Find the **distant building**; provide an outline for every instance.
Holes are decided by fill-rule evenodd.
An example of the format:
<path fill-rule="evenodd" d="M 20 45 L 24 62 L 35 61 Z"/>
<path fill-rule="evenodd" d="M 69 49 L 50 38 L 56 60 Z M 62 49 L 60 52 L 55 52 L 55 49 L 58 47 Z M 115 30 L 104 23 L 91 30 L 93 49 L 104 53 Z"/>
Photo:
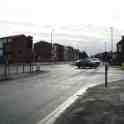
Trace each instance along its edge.
<path fill-rule="evenodd" d="M 32 62 L 33 54 L 33 38 L 30 36 L 26 36 L 22 34 L 23 35 L 17 35 L 11 36 L 0 38 L 0 63 L 6 62 L 11 63 L 28 63 Z"/>
<path fill-rule="evenodd" d="M 69 61 L 73 61 L 74 59 L 74 51 L 73 47 L 69 46 L 68 49 L 68 57 Z"/>
<path fill-rule="evenodd" d="M 64 59 L 65 61 L 69 61 L 78 60 L 79 58 L 79 50 L 77 49 L 72 48 L 74 47 L 67 46 L 69 47 L 64 47 Z"/>
<path fill-rule="evenodd" d="M 69 46 L 65 47 L 64 48 L 64 60 L 67 61 L 73 61 L 74 59 L 74 51 L 73 47 Z"/>
<path fill-rule="evenodd" d="M 79 55 L 80 51 L 78 49 L 74 49 L 74 60 L 78 60 L 79 59 Z"/>
<path fill-rule="evenodd" d="M 53 44 L 53 61 L 64 61 L 64 46 L 56 43 L 57 44 Z"/>
<path fill-rule="evenodd" d="M 64 61 L 69 61 L 68 54 L 68 47 L 66 46 L 64 46 Z"/>
<path fill-rule="evenodd" d="M 45 41 L 40 41 L 34 44 L 34 56 L 35 62 L 47 62 L 51 61 L 52 53 L 51 49 L 52 51 L 52 47 L 51 43 L 49 43 Z"/>

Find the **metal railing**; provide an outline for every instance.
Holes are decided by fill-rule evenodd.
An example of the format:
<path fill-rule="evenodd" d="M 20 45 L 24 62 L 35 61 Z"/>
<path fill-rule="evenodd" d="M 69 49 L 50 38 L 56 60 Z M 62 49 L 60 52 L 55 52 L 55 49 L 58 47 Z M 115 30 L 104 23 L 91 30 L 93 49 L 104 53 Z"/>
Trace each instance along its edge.
<path fill-rule="evenodd" d="M 33 63 L 28 64 L 24 63 L 22 64 L 0 64 L 0 80 L 7 79 L 9 77 L 20 74 L 27 73 L 31 73 L 37 71 L 37 64 L 31 64 Z"/>

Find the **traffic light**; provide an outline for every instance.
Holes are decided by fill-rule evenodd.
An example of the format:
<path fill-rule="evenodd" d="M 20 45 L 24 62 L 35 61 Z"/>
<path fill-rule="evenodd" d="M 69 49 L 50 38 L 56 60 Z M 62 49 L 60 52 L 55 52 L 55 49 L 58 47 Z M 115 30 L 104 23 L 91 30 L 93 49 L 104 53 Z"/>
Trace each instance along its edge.
<path fill-rule="evenodd" d="M 104 52 L 104 61 L 107 62 L 109 61 L 109 56 L 108 52 Z"/>

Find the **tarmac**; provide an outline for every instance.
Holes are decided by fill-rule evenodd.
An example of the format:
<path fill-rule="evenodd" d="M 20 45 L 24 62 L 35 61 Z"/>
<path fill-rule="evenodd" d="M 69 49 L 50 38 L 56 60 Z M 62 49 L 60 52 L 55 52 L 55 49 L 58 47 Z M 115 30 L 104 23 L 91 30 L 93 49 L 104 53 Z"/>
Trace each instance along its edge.
<path fill-rule="evenodd" d="M 104 84 L 103 84 L 88 88 L 84 94 L 79 96 L 78 99 L 62 112 L 60 116 L 55 119 L 54 124 L 124 124 L 124 80 L 121 80 L 119 81 L 112 82 L 108 84 L 107 88 L 105 88 Z"/>

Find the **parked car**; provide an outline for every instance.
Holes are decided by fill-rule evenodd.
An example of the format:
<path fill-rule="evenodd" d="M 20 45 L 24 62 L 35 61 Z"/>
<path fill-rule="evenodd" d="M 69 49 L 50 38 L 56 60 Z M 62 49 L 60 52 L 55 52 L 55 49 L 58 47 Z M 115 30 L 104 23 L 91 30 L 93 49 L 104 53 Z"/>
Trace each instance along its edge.
<path fill-rule="evenodd" d="M 92 58 L 88 58 L 84 59 L 81 59 L 76 61 L 75 64 L 78 68 L 85 67 L 95 67 L 99 66 L 100 62 L 100 61 L 93 60 Z"/>

